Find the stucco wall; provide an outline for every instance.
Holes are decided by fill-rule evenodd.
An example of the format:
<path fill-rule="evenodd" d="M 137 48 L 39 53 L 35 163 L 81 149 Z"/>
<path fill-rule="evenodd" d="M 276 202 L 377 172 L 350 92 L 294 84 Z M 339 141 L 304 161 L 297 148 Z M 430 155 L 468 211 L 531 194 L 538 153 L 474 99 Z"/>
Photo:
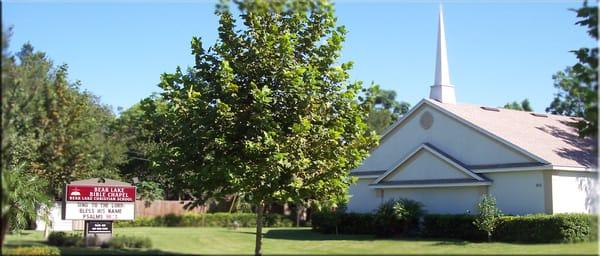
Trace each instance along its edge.
<path fill-rule="evenodd" d="M 368 187 L 368 184 L 372 183 L 375 179 L 359 179 L 356 183 L 350 186 L 349 191 L 351 197 L 348 203 L 347 207 L 348 211 L 353 212 L 365 213 L 370 212 L 378 206 L 381 202 L 382 198 L 377 196 L 377 191 L 374 189 Z"/>
<path fill-rule="evenodd" d="M 483 186 L 477 186 L 473 187 L 457 187 L 435 188 L 414 188 L 392 189 L 384 189 L 384 201 L 392 199 L 406 198 L 418 201 L 424 205 L 424 209 L 429 213 L 434 214 L 438 213 L 451 214 L 474 213 L 478 211 L 476 206 L 481 196 L 487 189 Z"/>
<path fill-rule="evenodd" d="M 427 213 L 440 213 L 459 214 L 468 212 L 475 213 L 477 210 L 476 206 L 480 199 L 481 195 L 488 190 L 483 186 L 468 187 L 430 188 L 414 188 L 392 189 L 383 189 L 383 198 L 378 194 L 376 189 L 369 188 L 368 185 L 373 180 L 359 180 L 356 184 L 352 185 L 349 192 L 353 195 L 348 205 L 348 211 L 365 213 L 374 211 L 381 203 L 391 199 L 408 198 L 423 203 Z"/>
<path fill-rule="evenodd" d="M 424 105 L 412 114 L 409 119 L 405 120 L 402 126 L 397 128 L 390 133 L 362 164 L 356 171 L 381 170 L 386 170 L 403 158 L 422 144 L 428 142 L 451 155 L 464 163 L 469 165 L 526 162 L 533 161 L 524 155 L 498 142 L 428 106 Z M 424 111 L 429 111 L 433 117 L 433 125 L 428 129 L 423 129 L 419 123 L 419 120 Z"/>
<path fill-rule="evenodd" d="M 552 174 L 552 205 L 553 213 L 598 213 L 598 177 L 597 173 L 570 172 L 566 172 L 557 172 Z"/>
<path fill-rule="evenodd" d="M 489 192 L 496 198 L 498 208 L 505 214 L 518 214 L 520 215 L 545 212 L 544 181 L 543 171 L 526 171 L 523 172 L 485 173 L 487 177 L 493 180 L 492 184 L 489 188 Z"/>
<path fill-rule="evenodd" d="M 470 178 L 470 177 L 453 166 L 426 150 L 422 149 L 401 166 L 400 166 L 384 180 L 386 181 L 403 180 L 417 180 L 440 179 L 459 179 Z"/>

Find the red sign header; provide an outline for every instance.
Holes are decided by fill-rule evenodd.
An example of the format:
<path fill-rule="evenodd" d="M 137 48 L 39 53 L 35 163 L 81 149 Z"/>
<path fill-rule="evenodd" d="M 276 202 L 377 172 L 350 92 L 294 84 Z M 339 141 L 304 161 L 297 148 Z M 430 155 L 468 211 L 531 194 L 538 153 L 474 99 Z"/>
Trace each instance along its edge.
<path fill-rule="evenodd" d="M 93 201 L 116 202 L 135 202 L 136 194 L 136 187 L 132 186 L 107 186 L 85 185 L 67 185 L 66 197 L 66 201 Z"/>

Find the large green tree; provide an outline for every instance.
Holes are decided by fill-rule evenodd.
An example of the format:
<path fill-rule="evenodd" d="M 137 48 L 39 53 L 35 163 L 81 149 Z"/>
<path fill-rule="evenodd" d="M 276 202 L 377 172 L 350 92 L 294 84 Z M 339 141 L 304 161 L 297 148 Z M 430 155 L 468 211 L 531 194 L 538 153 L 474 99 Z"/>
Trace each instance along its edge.
<path fill-rule="evenodd" d="M 371 92 L 373 99 L 374 97 L 373 104 L 368 116 L 367 123 L 370 129 L 380 134 L 381 134 L 392 124 L 409 111 L 410 107 L 410 104 L 406 102 L 400 102 L 396 101 L 396 92 L 392 90 L 385 90 L 381 89 L 377 86 L 374 86 Z"/>
<path fill-rule="evenodd" d="M 117 165 L 123 160 L 125 148 L 115 136 L 111 127 L 115 117 L 111 110 L 99 102 L 98 98 L 87 92 L 80 90 L 78 82 L 72 83 L 67 80 L 67 65 L 54 66 L 52 62 L 43 52 L 36 51 L 28 42 L 14 55 L 7 52 L 8 42 L 8 32 L 3 31 L 2 72 L 2 152 L 3 206 L 9 206 L 2 211 L 2 219 L 3 235 L 6 228 L 18 229 L 23 227 L 23 220 L 34 217 L 36 207 L 50 203 L 50 199 L 57 198 L 67 182 L 77 179 L 93 177 L 118 177 Z"/>
<path fill-rule="evenodd" d="M 295 202 L 301 200 L 336 203 L 346 200 L 348 187 L 352 181 L 347 172 L 357 166 L 377 142 L 377 136 L 369 131 L 365 120 L 372 102 L 363 101 L 371 98 L 368 90 L 364 93 L 360 82 L 348 82 L 351 63 L 337 64 L 346 32 L 345 27 L 337 26 L 332 4 L 325 1 L 236 1 L 241 20 L 235 20 L 227 2 L 217 5 L 216 13 L 219 17 L 219 36 L 217 42 L 207 50 L 203 47 L 200 39 L 194 37 L 191 42 L 192 52 L 195 58 L 195 66 L 183 73 L 178 67 L 176 73 L 162 75 L 160 86 L 164 91 L 162 95 L 168 107 L 167 126 L 171 124 L 168 153 L 179 168 L 170 177 L 179 176 L 178 185 L 192 193 L 198 205 L 210 198 L 220 198 L 227 195 L 241 193 L 256 206 L 257 220 L 255 254 L 261 255 L 263 213 L 266 206 L 274 202 Z"/>
<path fill-rule="evenodd" d="M 522 111 L 526 111 L 530 112 L 533 111 L 533 110 L 530 103 L 528 99 L 524 99 L 521 103 L 516 102 L 518 101 L 514 101 L 511 103 L 506 103 L 503 107 L 503 108 L 508 109 L 510 109 Z"/>
<path fill-rule="evenodd" d="M 576 56 L 579 62 L 573 66 L 567 67 L 564 71 L 560 71 L 553 75 L 554 83 L 554 87 L 559 90 L 551 104 L 545 111 L 557 114 L 581 117 L 584 119 L 575 124 L 579 131 L 579 135 L 583 137 L 589 135 L 596 137 L 598 128 L 598 47 L 584 48 L 572 51 Z M 575 11 L 579 20 L 576 24 L 588 28 L 588 34 L 595 40 L 598 41 L 598 6 L 591 6 L 585 1 L 583 6 Z"/>
<path fill-rule="evenodd" d="M 159 97 L 153 95 L 135 104 L 131 107 L 121 112 L 115 124 L 119 139 L 127 146 L 126 160 L 119 167 L 122 177 L 127 180 L 138 180 L 138 194 L 148 202 L 159 199 L 164 198 L 166 192 L 177 191 L 171 188 L 174 186 L 167 181 L 171 180 L 163 176 L 164 172 L 160 172 L 160 169 L 169 164 L 169 158 L 164 159 L 162 153 L 162 149 L 167 144 L 163 142 L 163 136 L 165 127 L 163 115 L 166 111 L 164 101 Z"/>
<path fill-rule="evenodd" d="M 37 118 L 36 126 L 42 128 L 43 132 L 38 149 L 39 154 L 30 166 L 32 171 L 48 180 L 51 185 L 50 192 L 55 196 L 59 196 L 66 183 L 76 179 L 97 177 L 112 178 L 119 178 L 118 166 L 124 159 L 125 147 L 118 139 L 112 124 L 115 120 L 115 116 L 110 109 L 99 102 L 98 98 L 86 91 L 81 91 L 79 82 L 69 83 L 67 79 L 67 70 L 65 64 L 50 75 L 50 83 L 44 87 L 43 98 L 44 109 Z"/>
<path fill-rule="evenodd" d="M 2 30 L 2 75 L 1 95 L 2 99 L 1 159 L 2 185 L 2 200 L 0 245 L 4 243 L 4 238 L 9 229 L 16 230 L 24 228 L 28 220 L 34 217 L 38 206 L 48 206 L 51 202 L 50 197 L 45 193 L 47 189 L 47 181 L 29 172 L 25 168 L 37 155 L 36 147 L 39 143 L 36 136 L 41 131 L 33 125 L 33 117 L 27 114 L 41 107 L 37 103 L 39 98 L 35 92 L 40 90 L 44 83 L 31 78 L 38 74 L 42 74 L 47 71 L 47 66 L 39 65 L 35 68 L 18 65 L 16 57 L 8 53 L 8 46 L 10 31 Z"/>

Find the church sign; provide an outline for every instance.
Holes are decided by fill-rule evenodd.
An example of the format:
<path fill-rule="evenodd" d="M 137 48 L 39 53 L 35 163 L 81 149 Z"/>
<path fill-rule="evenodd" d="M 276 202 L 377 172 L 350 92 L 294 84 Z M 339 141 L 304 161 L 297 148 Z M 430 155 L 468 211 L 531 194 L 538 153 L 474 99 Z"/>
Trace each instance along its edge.
<path fill-rule="evenodd" d="M 134 220 L 135 203 L 105 202 L 72 202 L 66 201 L 65 219 L 70 220 Z"/>
<path fill-rule="evenodd" d="M 135 186 L 99 183 L 97 184 L 67 184 L 65 192 L 65 212 L 64 219 L 71 220 L 93 220 L 100 221 L 104 220 L 108 221 L 119 220 L 134 220 L 135 214 L 135 206 L 136 190 Z"/>
<path fill-rule="evenodd" d="M 115 180 L 96 178 L 74 181 L 66 185 L 64 192 L 63 209 L 63 219 L 68 220 L 84 220 L 84 235 L 87 246 L 100 246 L 108 241 L 112 238 L 113 226 L 113 221 L 118 220 L 135 220 L 135 212 L 136 187 L 128 183 Z"/>
<path fill-rule="evenodd" d="M 86 227 L 86 232 L 89 234 L 100 233 L 112 233 L 112 221 L 88 221 Z"/>
<path fill-rule="evenodd" d="M 85 185 L 67 185 L 67 201 L 83 201 L 106 202 L 135 202 L 136 187 L 132 186 L 107 186 Z"/>

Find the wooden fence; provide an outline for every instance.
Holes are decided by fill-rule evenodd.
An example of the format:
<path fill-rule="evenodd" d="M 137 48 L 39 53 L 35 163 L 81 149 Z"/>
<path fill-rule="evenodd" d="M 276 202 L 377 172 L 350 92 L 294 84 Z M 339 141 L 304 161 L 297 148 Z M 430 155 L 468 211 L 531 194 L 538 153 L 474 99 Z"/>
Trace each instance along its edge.
<path fill-rule="evenodd" d="M 191 210 L 186 210 L 182 207 L 190 201 L 166 200 L 160 200 L 154 201 L 148 205 L 142 200 L 136 200 L 135 205 L 135 216 L 137 217 L 150 216 L 148 217 L 157 216 L 162 216 L 167 214 L 171 214 L 180 215 L 186 213 L 206 213 L 207 207 L 203 206 L 197 207 Z"/>

